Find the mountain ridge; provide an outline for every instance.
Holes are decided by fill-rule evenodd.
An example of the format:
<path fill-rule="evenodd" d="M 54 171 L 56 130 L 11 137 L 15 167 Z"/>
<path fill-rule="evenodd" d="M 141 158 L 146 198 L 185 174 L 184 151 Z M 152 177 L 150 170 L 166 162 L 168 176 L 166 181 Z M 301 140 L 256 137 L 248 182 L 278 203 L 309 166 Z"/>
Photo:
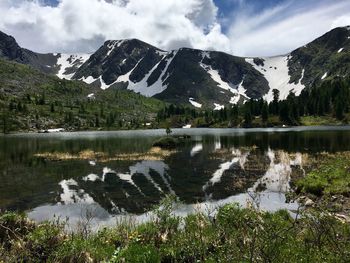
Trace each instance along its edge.
<path fill-rule="evenodd" d="M 286 98 L 291 91 L 298 95 L 304 89 L 320 83 L 327 77 L 344 76 L 350 75 L 349 67 L 350 59 L 350 38 L 349 27 L 340 27 L 332 30 L 304 46 L 297 49 L 285 55 L 270 57 L 240 57 L 217 51 L 206 51 L 189 48 L 181 48 L 177 50 L 169 51 L 162 50 L 138 39 L 108 40 L 93 54 L 40 54 L 21 48 L 13 38 L 3 33 L 0 36 L 0 56 L 21 63 L 30 65 L 46 73 L 57 75 L 61 78 L 81 80 L 96 87 L 107 89 L 111 87 L 131 90 L 144 96 L 153 97 L 176 104 L 187 104 L 198 108 L 203 107 L 217 109 L 224 107 L 224 105 L 242 103 L 250 99 L 258 99 L 263 98 L 268 101 L 272 100 L 272 89 L 280 90 L 280 99 Z M 8 46 L 12 47 L 12 52 L 6 52 Z"/>

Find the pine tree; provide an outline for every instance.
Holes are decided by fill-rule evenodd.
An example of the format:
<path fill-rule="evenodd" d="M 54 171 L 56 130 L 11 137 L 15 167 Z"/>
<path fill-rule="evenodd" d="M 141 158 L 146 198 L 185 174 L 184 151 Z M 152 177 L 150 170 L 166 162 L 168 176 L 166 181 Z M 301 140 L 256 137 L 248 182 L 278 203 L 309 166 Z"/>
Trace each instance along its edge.
<path fill-rule="evenodd" d="M 252 123 L 252 116 L 251 109 L 249 105 L 246 105 L 244 117 L 244 123 L 246 127 L 250 127 Z"/>
<path fill-rule="evenodd" d="M 51 103 L 50 108 L 51 113 L 54 113 L 55 112 L 55 108 L 53 103 Z"/>
<path fill-rule="evenodd" d="M 167 125 L 166 129 L 166 133 L 168 137 L 172 132 L 172 130 L 171 130 L 169 125 Z"/>
<path fill-rule="evenodd" d="M 4 134 L 8 133 L 9 127 L 9 120 L 8 113 L 4 111 L 3 110 L 1 118 L 2 120 L 2 131 Z"/>
<path fill-rule="evenodd" d="M 335 107 L 335 111 L 336 117 L 338 120 L 342 120 L 344 117 L 344 105 L 342 101 L 340 100 L 342 99 L 337 99 L 336 102 Z"/>
<path fill-rule="evenodd" d="M 268 106 L 267 102 L 264 102 L 262 106 L 261 115 L 263 123 L 266 123 L 268 120 L 269 114 L 268 110 Z"/>
<path fill-rule="evenodd" d="M 277 115 L 279 112 L 279 100 L 280 94 L 279 90 L 275 89 L 273 89 L 273 100 L 271 104 L 271 108 L 270 111 L 273 115 Z"/>

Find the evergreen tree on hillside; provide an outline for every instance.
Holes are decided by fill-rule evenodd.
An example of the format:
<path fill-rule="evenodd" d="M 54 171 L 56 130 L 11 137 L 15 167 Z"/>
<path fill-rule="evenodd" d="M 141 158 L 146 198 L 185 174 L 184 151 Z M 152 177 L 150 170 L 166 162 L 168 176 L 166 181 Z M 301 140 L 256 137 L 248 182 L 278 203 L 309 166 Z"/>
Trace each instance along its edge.
<path fill-rule="evenodd" d="M 269 111 L 267 102 L 264 102 L 262 106 L 261 116 L 262 118 L 263 123 L 266 123 L 268 120 L 269 115 Z"/>
<path fill-rule="evenodd" d="M 251 109 L 249 105 L 248 104 L 245 108 L 244 115 L 244 123 L 245 127 L 250 127 L 252 123 L 252 114 Z"/>
<path fill-rule="evenodd" d="M 271 104 L 270 105 L 270 113 L 274 115 L 277 115 L 279 112 L 279 100 L 280 94 L 279 90 L 275 89 L 273 89 L 273 100 Z"/>

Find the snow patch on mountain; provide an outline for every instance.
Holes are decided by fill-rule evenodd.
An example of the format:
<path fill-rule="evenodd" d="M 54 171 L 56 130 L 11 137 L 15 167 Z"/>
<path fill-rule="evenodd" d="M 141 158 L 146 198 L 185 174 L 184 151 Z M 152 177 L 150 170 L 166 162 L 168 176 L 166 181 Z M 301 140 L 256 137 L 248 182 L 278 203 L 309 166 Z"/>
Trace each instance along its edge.
<path fill-rule="evenodd" d="M 243 102 L 247 101 L 249 98 L 246 94 L 246 89 L 243 87 L 244 77 L 240 84 L 237 87 L 237 92 L 230 100 L 230 104 L 237 104 L 240 100 L 242 96 L 243 98 Z"/>
<path fill-rule="evenodd" d="M 167 51 L 157 50 L 156 52 L 158 55 L 163 57 L 169 54 Z"/>
<path fill-rule="evenodd" d="M 92 84 L 93 83 L 100 78 L 95 78 L 91 76 L 87 76 L 89 77 L 84 78 L 86 77 L 82 77 L 81 79 L 78 79 L 88 84 Z"/>
<path fill-rule="evenodd" d="M 117 83 L 126 82 L 128 83 L 130 80 L 130 76 L 133 71 L 137 66 L 140 63 L 138 62 L 135 67 L 130 70 L 130 71 L 123 75 L 120 75 L 117 79 L 116 81 Z"/>
<path fill-rule="evenodd" d="M 172 51 L 172 52 L 167 55 L 169 56 L 164 57 L 158 64 L 153 67 L 149 73 L 145 76 L 143 80 L 137 83 L 130 81 L 128 86 L 127 89 L 131 90 L 140 94 L 147 97 L 151 97 L 157 94 L 161 93 L 166 90 L 167 86 L 168 85 L 164 85 L 164 83 L 167 79 L 169 76 L 168 70 L 169 66 L 175 57 L 176 57 L 177 51 Z M 150 76 L 154 70 L 155 70 L 164 59 L 166 59 L 167 63 L 162 73 L 156 82 L 150 86 L 149 87 L 147 81 Z"/>
<path fill-rule="evenodd" d="M 102 76 L 99 77 L 100 83 L 100 87 L 102 90 L 106 90 L 107 89 L 112 85 L 115 83 L 113 83 L 109 85 L 107 85 L 104 81 Z"/>
<path fill-rule="evenodd" d="M 236 90 L 228 83 L 224 81 L 223 81 L 218 71 L 213 69 L 211 68 L 213 67 L 203 64 L 205 63 L 200 62 L 200 66 L 205 70 L 218 85 L 217 86 L 222 89 L 227 90 L 233 93 L 236 93 Z"/>
<path fill-rule="evenodd" d="M 210 53 L 211 52 L 206 51 L 202 51 L 201 56 L 202 54 L 202 61 L 206 58 L 210 59 L 211 58 Z"/>
<path fill-rule="evenodd" d="M 78 68 L 83 64 L 89 59 L 91 55 L 89 54 L 58 54 L 57 65 L 58 68 L 59 66 L 59 71 L 57 74 L 58 78 L 64 79 L 63 78 L 71 80 L 74 75 L 74 73 L 67 74 L 67 69 L 75 67 L 76 68 Z"/>
<path fill-rule="evenodd" d="M 240 99 L 240 96 L 238 95 L 236 95 L 232 97 L 231 98 L 229 103 L 231 104 L 235 104 L 234 105 L 238 103 Z"/>
<path fill-rule="evenodd" d="M 221 104 L 214 103 L 214 111 L 217 111 L 225 108 L 225 106 L 223 105 L 219 105 Z"/>
<path fill-rule="evenodd" d="M 194 100 L 193 98 L 189 98 L 189 102 L 195 107 L 197 108 L 201 108 L 202 106 L 203 105 L 195 101 Z"/>
<path fill-rule="evenodd" d="M 271 102 L 273 99 L 273 89 L 276 89 L 280 91 L 280 100 L 284 100 L 289 95 L 290 91 L 294 92 L 296 96 L 299 96 L 301 92 L 305 87 L 301 82 L 304 76 L 304 69 L 302 75 L 302 76 L 297 84 L 293 83 L 289 83 L 290 79 L 288 63 L 290 56 L 277 56 L 275 57 L 270 57 L 262 58 L 264 61 L 264 66 L 256 65 L 253 58 L 246 58 L 246 62 L 250 63 L 254 68 L 264 75 L 269 84 L 270 89 L 267 95 L 264 96 L 264 98 L 267 102 Z"/>
<path fill-rule="evenodd" d="M 119 40 L 115 41 L 111 41 L 110 44 L 109 42 L 107 46 L 109 50 L 108 51 L 106 55 L 106 57 L 110 57 L 109 56 L 115 49 L 116 48 L 120 47 L 124 42 L 124 40 Z"/>
<path fill-rule="evenodd" d="M 102 76 L 96 78 L 90 77 L 80 79 L 89 84 L 99 80 L 101 89 L 105 90 L 117 83 L 127 83 L 127 89 L 139 93 L 144 96 L 151 97 L 164 91 L 168 86 L 163 84 L 169 76 L 164 74 L 167 74 L 168 68 L 172 61 L 175 57 L 177 53 L 175 50 L 170 53 L 159 51 L 163 54 L 163 58 L 148 72 L 142 80 L 138 82 L 134 82 L 130 80 L 130 76 L 132 73 L 138 66 L 142 60 L 138 61 L 134 67 L 128 72 L 123 75 L 120 75 L 117 80 L 110 84 L 105 83 Z M 162 73 L 159 78 L 155 83 L 150 86 L 148 85 L 147 81 L 153 72 L 153 71 L 157 69 L 160 63 L 166 59 L 166 65 Z M 114 45 L 122 45 L 119 41 Z"/>
<path fill-rule="evenodd" d="M 228 101 L 232 104 L 237 104 L 242 96 L 245 98 L 249 98 L 246 94 L 246 90 L 243 86 L 244 77 L 243 79 L 239 85 L 234 85 L 223 80 L 220 75 L 218 70 L 214 70 L 211 66 L 207 65 L 202 62 L 200 62 L 200 66 L 209 74 L 213 81 L 217 83 L 219 88 L 226 90 L 230 92 L 235 95 Z M 202 54 L 203 58 L 208 55 L 204 54 L 209 52 L 203 52 Z"/>

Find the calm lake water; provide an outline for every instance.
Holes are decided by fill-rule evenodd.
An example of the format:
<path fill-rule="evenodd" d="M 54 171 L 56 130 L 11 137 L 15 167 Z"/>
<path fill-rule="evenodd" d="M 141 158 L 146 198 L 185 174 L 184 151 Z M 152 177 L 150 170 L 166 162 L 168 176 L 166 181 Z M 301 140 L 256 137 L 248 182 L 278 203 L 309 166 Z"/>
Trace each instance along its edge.
<path fill-rule="evenodd" d="M 147 157 L 147 153 L 151 148 L 154 141 L 166 133 L 162 130 L 115 132 L 98 132 L 43 134 L 20 134 L 0 137 L 0 209 L 24 211 L 32 218 L 39 221 L 54 218 L 54 215 L 63 218 L 68 217 L 73 224 L 83 218 L 87 211 L 93 214 L 95 225 L 113 224 L 119 217 L 135 215 L 136 220 L 146 220 L 148 213 L 166 194 L 175 194 L 182 203 L 177 210 L 177 214 L 186 214 L 198 209 L 205 209 L 209 211 L 220 205 L 231 202 L 238 202 L 244 205 L 253 195 L 263 209 L 274 210 L 285 208 L 292 210 L 297 208 L 297 203 L 285 203 L 285 194 L 289 189 L 290 175 L 294 172 L 304 173 L 303 158 L 304 154 L 316 154 L 324 151 L 331 152 L 350 150 L 350 127 L 319 127 L 307 128 L 300 127 L 287 129 L 181 129 L 172 131 L 175 135 L 184 134 L 191 135 L 191 139 L 173 153 L 161 160 L 156 160 Z M 34 156 L 43 153 L 67 153 L 74 155 L 87 150 L 100 152 L 109 157 L 139 153 L 144 153 L 145 160 L 106 160 L 102 162 L 94 160 L 78 160 L 51 161 Z M 258 189 L 259 195 L 252 194 Z"/>

